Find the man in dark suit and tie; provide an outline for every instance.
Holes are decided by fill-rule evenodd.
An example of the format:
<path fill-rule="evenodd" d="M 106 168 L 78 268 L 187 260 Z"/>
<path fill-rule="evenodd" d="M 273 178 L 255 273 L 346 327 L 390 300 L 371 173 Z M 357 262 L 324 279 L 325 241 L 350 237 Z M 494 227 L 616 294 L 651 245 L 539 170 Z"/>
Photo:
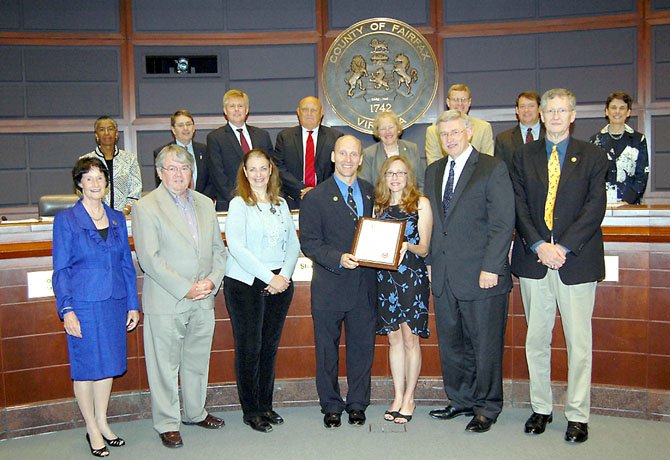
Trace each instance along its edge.
<path fill-rule="evenodd" d="M 331 156 L 335 166 L 335 174 L 306 195 L 301 207 L 300 218 L 300 240 L 303 253 L 313 261 L 313 276 L 311 284 L 311 301 L 316 353 L 316 384 L 326 428 L 340 427 L 342 410 L 348 411 L 350 424 L 362 426 L 366 421 L 365 411 L 370 401 L 371 377 L 374 349 L 376 318 L 376 270 L 362 267 L 350 252 L 359 217 L 371 217 L 374 200 L 372 184 L 357 178 L 357 170 L 362 161 L 362 147 L 358 138 L 348 135 L 338 138 Z M 348 392 L 345 403 L 341 396 L 338 381 L 339 346 L 342 324 L 346 330 L 346 357 Z"/>
<path fill-rule="evenodd" d="M 497 135 L 495 141 L 494 156 L 498 157 L 505 162 L 511 175 L 513 166 L 513 154 L 521 146 L 544 137 L 545 133 L 544 127 L 540 122 L 540 95 L 533 91 L 524 91 L 518 95 L 515 110 L 518 121 L 518 125 Z"/>
<path fill-rule="evenodd" d="M 194 119 L 190 111 L 186 109 L 178 109 L 171 117 L 171 131 L 175 140 L 154 150 L 153 154 L 154 158 L 154 162 L 162 149 L 168 145 L 176 144 L 184 148 L 194 159 L 193 179 L 189 187 L 213 199 L 214 195 L 213 187 L 209 179 L 208 169 L 205 161 L 206 153 L 206 145 L 193 140 L 196 130 Z M 160 185 L 161 181 L 156 169 L 155 174 L 156 188 Z"/>
<path fill-rule="evenodd" d="M 223 110 L 228 123 L 221 127 L 209 133 L 207 137 L 207 154 L 206 159 L 217 200 L 216 211 L 227 211 L 236 183 L 236 175 L 244 155 L 253 148 L 260 149 L 273 156 L 272 143 L 268 132 L 260 128 L 245 124 L 249 111 L 249 99 L 247 94 L 239 90 L 231 89 L 224 94 L 223 101 Z"/>
<path fill-rule="evenodd" d="M 605 275 L 603 241 L 601 227 L 606 207 L 605 177 L 608 165 L 606 154 L 596 146 L 570 137 L 570 126 L 576 117 L 576 98 L 572 92 L 559 88 L 546 91 L 541 98 L 541 114 L 546 130 L 546 137 L 540 141 L 524 145 L 514 155 L 514 170 L 512 176 L 515 192 L 517 223 L 512 259 L 512 272 L 519 277 L 523 304 L 527 323 L 526 352 L 530 381 L 530 399 L 533 412 L 525 425 L 525 433 L 541 434 L 552 420 L 551 357 L 551 339 L 558 305 L 568 352 L 568 383 L 565 401 L 565 415 L 568 421 L 565 441 L 579 443 L 588 440 L 592 354 L 591 318 L 594 308 L 596 285 Z"/>
<path fill-rule="evenodd" d="M 331 155 L 335 142 L 343 134 L 338 131 L 320 124 L 323 117 L 322 102 L 314 96 L 308 96 L 301 100 L 297 109 L 297 113 L 300 125 L 295 127 L 285 129 L 278 134 L 274 150 L 274 160 L 280 173 L 283 193 L 291 209 L 299 209 L 302 197 L 319 183 L 323 182 L 333 174 L 333 164 L 331 160 Z"/>
<path fill-rule="evenodd" d="M 424 190 L 430 200 L 434 216 L 433 229 L 429 258 L 441 363 L 445 390 L 451 404 L 445 408 L 431 411 L 430 416 L 440 419 L 451 419 L 460 415 L 473 415 L 466 427 L 466 431 L 480 433 L 488 431 L 502 410 L 503 399 L 502 380 L 502 360 L 509 295 L 512 286 L 508 256 L 514 224 L 514 197 L 510 177 L 504 162 L 479 152 L 469 143 L 472 133 L 469 117 L 458 110 L 449 110 L 441 115 L 435 123 L 442 147 L 448 155 L 427 167 Z"/>

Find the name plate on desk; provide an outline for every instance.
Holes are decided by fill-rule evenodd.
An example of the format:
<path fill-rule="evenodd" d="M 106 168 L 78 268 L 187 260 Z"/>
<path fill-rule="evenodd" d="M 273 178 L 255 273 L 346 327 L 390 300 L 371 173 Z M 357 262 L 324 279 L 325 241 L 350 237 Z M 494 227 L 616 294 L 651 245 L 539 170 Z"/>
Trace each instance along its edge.
<path fill-rule="evenodd" d="M 52 282 L 52 277 L 53 271 L 50 270 L 46 271 L 27 272 L 28 299 L 44 297 L 54 297 Z"/>
<path fill-rule="evenodd" d="M 292 281 L 312 281 L 313 265 L 311 259 L 304 257 L 299 257 L 295 268 L 292 277 Z"/>

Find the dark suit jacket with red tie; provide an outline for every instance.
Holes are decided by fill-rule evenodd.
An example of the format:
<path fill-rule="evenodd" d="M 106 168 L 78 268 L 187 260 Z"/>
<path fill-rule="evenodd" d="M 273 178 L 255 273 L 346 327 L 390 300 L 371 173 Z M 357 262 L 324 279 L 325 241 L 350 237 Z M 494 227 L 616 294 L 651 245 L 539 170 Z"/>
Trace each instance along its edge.
<path fill-rule="evenodd" d="M 303 174 L 304 168 L 304 158 L 302 134 L 302 126 L 296 126 L 282 131 L 278 134 L 274 151 L 274 160 L 280 173 L 282 184 L 282 190 L 291 209 L 296 209 L 300 207 L 300 191 L 306 187 Z M 323 126 L 319 126 L 315 147 L 315 170 L 318 184 L 332 176 L 334 169 L 331 156 L 336 140 L 343 135 L 335 129 Z"/>
<path fill-rule="evenodd" d="M 207 153 L 206 157 L 209 174 L 216 196 L 217 203 L 216 208 L 217 212 L 227 211 L 236 183 L 236 174 L 244 156 L 237 135 L 228 124 L 208 133 L 207 140 Z M 258 148 L 273 156 L 273 147 L 269 133 L 261 128 L 246 125 L 251 141 L 251 149 Z"/>
<path fill-rule="evenodd" d="M 512 177 L 515 192 L 516 214 L 516 232 L 512 256 L 512 271 L 516 276 L 541 280 L 546 274 L 548 267 L 537 262 L 537 256 L 530 247 L 539 241 L 551 241 L 552 235 L 555 243 L 562 245 L 570 250 L 565 263 L 558 271 L 563 284 L 572 285 L 601 280 L 605 273 L 603 240 L 601 226 L 606 207 L 605 177 L 608 165 L 606 154 L 597 147 L 584 141 L 570 138 L 561 171 L 554 209 L 553 232 L 548 229 L 544 220 L 544 210 L 548 187 L 546 140 L 542 139 L 523 146 L 514 155 L 514 169 Z"/>
<path fill-rule="evenodd" d="M 494 156 L 499 158 L 504 161 L 510 173 L 512 173 L 513 165 L 513 155 L 518 149 L 524 145 L 524 138 L 521 133 L 518 123 L 514 128 L 504 131 L 498 134 L 495 139 Z M 541 123 L 540 128 L 540 139 L 544 138 L 545 134 L 545 128 Z"/>
<path fill-rule="evenodd" d="M 208 168 L 206 162 L 206 145 L 198 142 L 192 142 L 197 172 L 197 181 L 195 185 L 195 190 L 213 199 L 215 198 L 214 189 L 212 184 L 210 181 Z M 154 150 L 153 155 L 155 165 L 155 159 L 162 149 L 169 145 L 175 144 L 177 142 L 173 141 Z M 155 176 L 156 188 L 160 185 L 161 181 L 155 170 Z"/>

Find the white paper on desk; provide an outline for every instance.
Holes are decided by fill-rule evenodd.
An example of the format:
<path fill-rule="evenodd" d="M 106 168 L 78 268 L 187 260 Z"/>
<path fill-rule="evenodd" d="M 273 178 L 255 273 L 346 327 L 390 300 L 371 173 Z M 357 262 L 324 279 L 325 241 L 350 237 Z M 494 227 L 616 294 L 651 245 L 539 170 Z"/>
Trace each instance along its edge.
<path fill-rule="evenodd" d="M 54 295 L 52 283 L 52 277 L 53 271 L 50 270 L 46 271 L 27 272 L 28 299 L 44 297 L 53 297 Z"/>
<path fill-rule="evenodd" d="M 614 282 L 619 282 L 619 256 L 605 256 L 605 277 L 603 281 Z"/>

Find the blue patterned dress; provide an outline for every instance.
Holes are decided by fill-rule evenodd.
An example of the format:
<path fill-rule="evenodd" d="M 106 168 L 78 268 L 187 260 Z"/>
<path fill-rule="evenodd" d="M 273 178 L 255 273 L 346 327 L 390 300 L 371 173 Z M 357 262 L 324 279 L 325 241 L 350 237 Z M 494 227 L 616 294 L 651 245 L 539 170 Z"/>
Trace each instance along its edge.
<path fill-rule="evenodd" d="M 381 270 L 377 271 L 378 291 L 378 315 L 377 334 L 384 335 L 399 329 L 401 323 L 406 322 L 412 333 L 423 338 L 429 337 L 430 333 L 428 326 L 428 310 L 430 290 L 426 266 L 424 258 L 407 251 L 397 271 Z M 405 240 L 411 244 L 419 244 L 418 219 L 418 213 L 407 214 L 396 205 L 389 208 L 378 218 L 406 222 L 405 233 Z"/>

